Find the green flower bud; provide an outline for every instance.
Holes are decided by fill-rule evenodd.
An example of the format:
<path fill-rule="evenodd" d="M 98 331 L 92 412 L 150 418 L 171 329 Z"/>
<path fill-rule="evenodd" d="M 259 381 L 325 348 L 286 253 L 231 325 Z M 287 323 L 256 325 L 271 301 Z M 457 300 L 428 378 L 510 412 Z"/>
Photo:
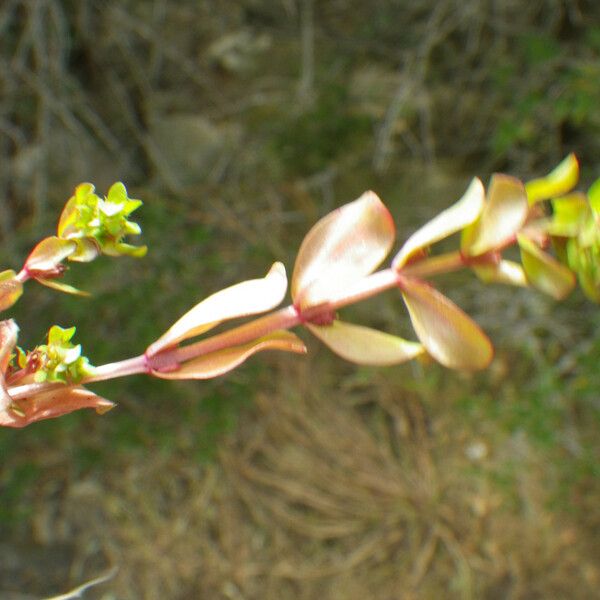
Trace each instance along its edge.
<path fill-rule="evenodd" d="M 138 224 L 128 220 L 129 215 L 142 205 L 142 201 L 128 198 L 126 187 L 118 181 L 111 186 L 104 200 L 96 195 L 92 184 L 86 183 L 77 186 L 74 196 L 70 198 L 65 207 L 58 224 L 58 237 L 65 239 L 75 240 L 78 245 L 77 250 L 68 259 L 83 262 L 93 260 L 98 253 L 114 256 L 126 255 L 140 257 L 146 254 L 146 246 L 137 247 L 121 242 L 126 235 L 139 235 L 142 231 Z"/>
<path fill-rule="evenodd" d="M 49 331 L 47 344 L 38 346 L 31 355 L 35 355 L 36 362 L 39 366 L 34 374 L 34 381 L 39 382 L 45 382 L 78 383 L 84 378 L 93 374 L 94 368 L 89 362 L 87 358 L 81 355 L 81 345 L 74 345 L 71 340 L 76 330 L 75 327 L 64 329 L 58 326 L 53 326 Z"/>

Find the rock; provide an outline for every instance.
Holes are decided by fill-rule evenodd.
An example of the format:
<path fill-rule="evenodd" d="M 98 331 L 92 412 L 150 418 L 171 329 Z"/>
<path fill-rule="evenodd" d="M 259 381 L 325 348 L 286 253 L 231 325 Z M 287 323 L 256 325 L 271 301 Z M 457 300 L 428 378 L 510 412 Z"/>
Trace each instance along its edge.
<path fill-rule="evenodd" d="M 234 150 L 241 140 L 242 131 L 240 126 L 231 124 L 218 124 L 198 114 L 179 113 L 163 116 L 152 121 L 149 130 L 150 136 L 161 155 L 162 165 L 172 179 L 180 186 L 187 186 L 204 182 L 227 158 Z"/>
<path fill-rule="evenodd" d="M 216 40 L 208 47 L 207 54 L 210 63 L 226 71 L 238 74 L 253 71 L 257 65 L 257 58 L 271 46 L 271 37 L 265 33 L 257 34 L 248 29 L 242 29 L 224 35 Z"/>

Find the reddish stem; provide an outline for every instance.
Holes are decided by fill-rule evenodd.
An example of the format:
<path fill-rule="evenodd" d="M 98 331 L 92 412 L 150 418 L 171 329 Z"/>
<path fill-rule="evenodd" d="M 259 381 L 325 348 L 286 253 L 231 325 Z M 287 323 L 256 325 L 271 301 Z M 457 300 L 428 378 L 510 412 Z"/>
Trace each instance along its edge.
<path fill-rule="evenodd" d="M 339 309 L 377 295 L 388 289 L 396 287 L 403 289 L 407 284 L 407 279 L 428 277 L 457 270 L 477 262 L 489 262 L 495 258 L 491 255 L 473 258 L 465 257 L 460 251 L 456 251 L 422 260 L 406 266 L 399 272 L 390 268 L 379 271 L 363 278 L 347 289 L 340 296 L 332 298 L 324 303 L 304 309 L 295 305 L 291 305 L 234 328 L 188 345 L 169 349 L 152 356 L 142 355 L 97 367 L 94 374 L 82 380 L 80 384 L 90 383 L 132 375 L 175 369 L 182 363 L 209 353 L 250 342 L 279 330 L 292 328 L 307 322 L 317 322 L 324 319 Z M 59 383 L 31 383 L 23 385 L 10 387 L 10 396 L 16 400 L 63 385 Z M 29 276 L 23 269 L 18 276 L 24 282 Z"/>

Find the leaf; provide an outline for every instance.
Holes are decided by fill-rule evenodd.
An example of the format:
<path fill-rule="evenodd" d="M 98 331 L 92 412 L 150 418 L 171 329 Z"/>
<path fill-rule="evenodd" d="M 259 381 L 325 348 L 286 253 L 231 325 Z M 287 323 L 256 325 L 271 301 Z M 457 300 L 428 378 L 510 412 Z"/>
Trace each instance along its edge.
<path fill-rule="evenodd" d="M 115 406 L 113 403 L 80 386 L 76 387 L 58 386 L 47 392 L 35 394 L 28 398 L 16 401 L 15 405 L 16 410 L 10 408 L 4 412 L 0 412 L 0 425 L 19 428 L 24 427 L 34 422 L 46 419 L 55 418 L 83 408 L 94 408 L 98 414 L 103 414 Z"/>
<path fill-rule="evenodd" d="M 403 298 L 408 309 L 413 326 L 421 342 L 432 357 L 445 366 L 454 369 L 474 370 L 486 368 L 493 358 L 493 348 L 489 339 L 477 324 L 457 306 L 435 289 L 420 281 L 407 279 L 402 288 Z"/>
<path fill-rule="evenodd" d="M 408 341 L 399 337 L 366 327 L 335 320 L 331 325 L 320 326 L 311 324 L 306 325 L 312 333 L 330 348 L 334 352 L 346 360 L 359 364 L 368 365 L 390 365 L 402 363 L 412 359 L 424 352 L 423 346 L 419 343 Z"/>
<path fill-rule="evenodd" d="M 517 238 L 521 253 L 521 258 L 528 280 L 534 287 L 558 300 L 565 298 L 573 289 L 576 283 L 576 276 L 571 270 L 543 251 L 526 236 L 521 234 Z"/>
<path fill-rule="evenodd" d="M 102 251 L 105 255 L 113 257 L 126 256 L 130 256 L 136 258 L 143 258 L 147 253 L 148 248 L 145 245 L 141 246 L 137 246 L 121 242 L 105 242 L 102 247 Z"/>
<path fill-rule="evenodd" d="M 153 376 L 166 379 L 208 379 L 222 375 L 232 370 L 241 364 L 248 358 L 258 352 L 265 350 L 282 350 L 301 354 L 306 353 L 306 348 L 303 342 L 293 333 L 285 331 L 278 331 L 246 344 L 223 349 L 193 359 L 182 364 L 179 369 L 172 371 L 152 371 Z"/>
<path fill-rule="evenodd" d="M 162 336 L 155 342 L 148 347 L 146 355 L 151 356 L 186 339 L 200 335 L 216 326 L 222 321 L 251 315 L 267 311 L 279 305 L 285 296 L 287 285 L 287 279 L 284 265 L 276 261 L 264 278 L 245 281 L 215 293 L 198 304 L 184 315 Z"/>
<path fill-rule="evenodd" d="M 333 211 L 316 223 L 303 240 L 296 261 L 292 279 L 292 297 L 295 304 L 303 309 L 320 304 L 328 300 L 330 296 L 340 292 L 350 283 L 372 272 L 385 258 L 393 245 L 395 237 L 395 227 L 389 211 L 375 193 L 370 191 L 363 194 L 360 198 Z"/>
<path fill-rule="evenodd" d="M 67 202 L 60 216 L 57 231 L 59 238 L 65 238 L 84 235 L 80 230 L 82 226 L 82 215 L 85 222 L 94 216 L 97 204 L 100 199 L 94 192 L 95 188 L 91 183 L 82 183 L 77 186 L 74 194 Z"/>
<path fill-rule="evenodd" d="M 484 205 L 485 189 L 480 179 L 474 178 L 461 199 L 453 205 L 439 214 L 410 236 L 394 259 L 392 265 L 395 270 L 400 270 L 410 259 L 414 254 L 455 233 L 474 222 L 480 215 Z"/>
<path fill-rule="evenodd" d="M 78 238 L 74 239 L 77 245 L 76 251 L 68 257 L 68 261 L 85 262 L 90 262 L 96 258 L 100 253 L 100 249 L 97 243 L 91 238 Z"/>
<path fill-rule="evenodd" d="M 73 253 L 77 248 L 75 241 L 63 239 L 53 236 L 46 238 L 37 244 L 32 251 L 25 262 L 24 268 L 32 277 L 42 276 L 49 274 L 58 274 L 58 268 L 61 262 Z"/>
<path fill-rule="evenodd" d="M 517 286 L 526 287 L 528 284 L 527 278 L 521 265 L 515 262 L 507 260 L 502 260 L 497 264 L 481 265 L 473 266 L 472 269 L 481 280 L 486 283 L 499 283 Z"/>
<path fill-rule="evenodd" d="M 588 196 L 590 205 L 592 210 L 596 216 L 600 216 L 600 177 L 592 184 L 588 191 Z"/>
<path fill-rule="evenodd" d="M 81 290 L 70 285 L 58 281 L 54 279 L 47 279 L 40 277 L 35 277 L 36 281 L 41 284 L 52 289 L 73 295 L 76 295 L 84 297 L 89 297 L 91 294 L 88 292 Z"/>
<path fill-rule="evenodd" d="M 586 219 L 590 214 L 590 207 L 585 194 L 576 192 L 559 198 L 556 198 L 551 201 L 553 212 L 552 216 L 547 225 L 546 231 L 549 235 L 564 237 L 573 237 L 578 235 Z"/>
<path fill-rule="evenodd" d="M 6 320 L 0 321 L 0 373 L 5 373 L 10 362 L 12 353 L 17 341 L 18 333 L 19 329 L 16 323 L 13 319 L 8 319 Z"/>
<path fill-rule="evenodd" d="M 575 156 L 572 152 L 551 172 L 547 176 L 530 181 L 525 184 L 529 205 L 541 201 L 564 195 L 572 189 L 577 183 L 579 176 L 579 164 Z"/>
<path fill-rule="evenodd" d="M 461 244 L 462 251 L 469 256 L 478 256 L 493 250 L 500 249 L 514 237 L 524 224 L 528 214 L 529 207 L 523 184 L 517 179 L 506 175 L 496 174 L 492 178 L 489 188 L 487 201 L 478 220 L 464 230 L 462 235 Z"/>
<path fill-rule="evenodd" d="M 0 311 L 5 310 L 15 304 L 22 294 L 23 292 L 23 283 L 17 279 L 17 273 L 13 270 L 6 270 L 0 273 Z"/>
<path fill-rule="evenodd" d="M 17 341 L 18 327 L 13 319 L 0 321 L 0 420 L 2 413 L 8 409 L 12 402 L 12 399 L 9 394 L 6 385 L 5 378 L 5 374 L 12 357 L 12 353 Z"/>

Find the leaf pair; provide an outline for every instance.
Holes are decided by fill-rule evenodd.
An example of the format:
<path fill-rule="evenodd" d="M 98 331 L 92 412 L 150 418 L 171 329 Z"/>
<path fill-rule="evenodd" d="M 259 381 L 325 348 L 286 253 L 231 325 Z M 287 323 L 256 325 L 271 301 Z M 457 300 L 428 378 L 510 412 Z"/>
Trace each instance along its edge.
<path fill-rule="evenodd" d="M 276 331 L 249 341 L 245 341 L 192 358 L 181 365 L 168 364 L 166 368 L 156 367 L 164 356 L 181 342 L 203 334 L 225 321 L 257 314 L 265 312 L 278 306 L 284 298 L 287 288 L 287 279 L 284 265 L 276 261 L 264 278 L 244 281 L 215 293 L 201 302 L 185 314 L 162 336 L 146 349 L 146 355 L 153 375 L 169 379 L 205 379 L 222 375 L 235 368 L 255 353 L 265 350 L 281 350 L 298 353 L 305 353 L 306 349 L 302 341 L 292 333 L 282 330 Z"/>
<path fill-rule="evenodd" d="M 492 358 L 491 344 L 479 327 L 453 303 L 424 281 L 403 274 L 403 268 L 426 247 L 473 222 L 480 212 L 483 202 L 483 187 L 476 179 L 459 203 L 423 227 L 409 238 L 392 263 L 397 276 L 395 281 L 401 292 L 420 343 L 410 341 L 373 329 L 346 323 L 335 317 L 331 324 L 321 324 L 309 318 L 305 325 L 337 354 L 358 364 L 389 365 L 407 361 L 427 351 L 434 358 L 447 367 L 462 369 L 476 369 L 485 367 Z M 362 285 L 368 288 L 366 277 L 375 270 L 387 255 L 395 239 L 395 228 L 388 210 L 373 192 L 368 192 L 359 199 L 324 217 L 307 235 L 300 249 L 292 282 L 292 294 L 296 308 L 302 314 L 311 315 L 319 305 L 325 306 Z"/>
<path fill-rule="evenodd" d="M 327 305 L 348 293 L 350 289 L 375 270 L 387 256 L 395 240 L 395 228 L 391 214 L 375 193 L 367 192 L 357 200 L 339 208 L 323 218 L 311 229 L 303 241 L 296 260 L 292 281 L 291 292 L 296 309 L 301 316 L 320 306 L 327 312 Z M 318 319 L 305 320 L 306 327 L 333 351 L 347 360 L 360 364 L 373 365 L 388 365 L 402 363 L 424 353 L 423 345 L 373 329 L 344 322 L 332 314 L 332 323 L 319 325 Z"/>
<path fill-rule="evenodd" d="M 566 226 L 575 224 L 579 217 L 577 207 L 579 203 L 578 194 L 552 203 L 556 215 L 552 220 L 540 219 L 524 228 L 517 239 L 521 254 L 522 264 L 528 280 L 534 287 L 558 300 L 565 298 L 573 289 L 576 283 L 576 278 L 573 271 L 543 249 L 552 233 L 575 234 L 575 231 L 568 232 Z M 525 186 L 529 204 L 533 205 L 568 193 L 577 183 L 579 175 L 579 164 L 574 154 L 570 154 L 553 170 L 547 176 L 530 181 Z"/>

